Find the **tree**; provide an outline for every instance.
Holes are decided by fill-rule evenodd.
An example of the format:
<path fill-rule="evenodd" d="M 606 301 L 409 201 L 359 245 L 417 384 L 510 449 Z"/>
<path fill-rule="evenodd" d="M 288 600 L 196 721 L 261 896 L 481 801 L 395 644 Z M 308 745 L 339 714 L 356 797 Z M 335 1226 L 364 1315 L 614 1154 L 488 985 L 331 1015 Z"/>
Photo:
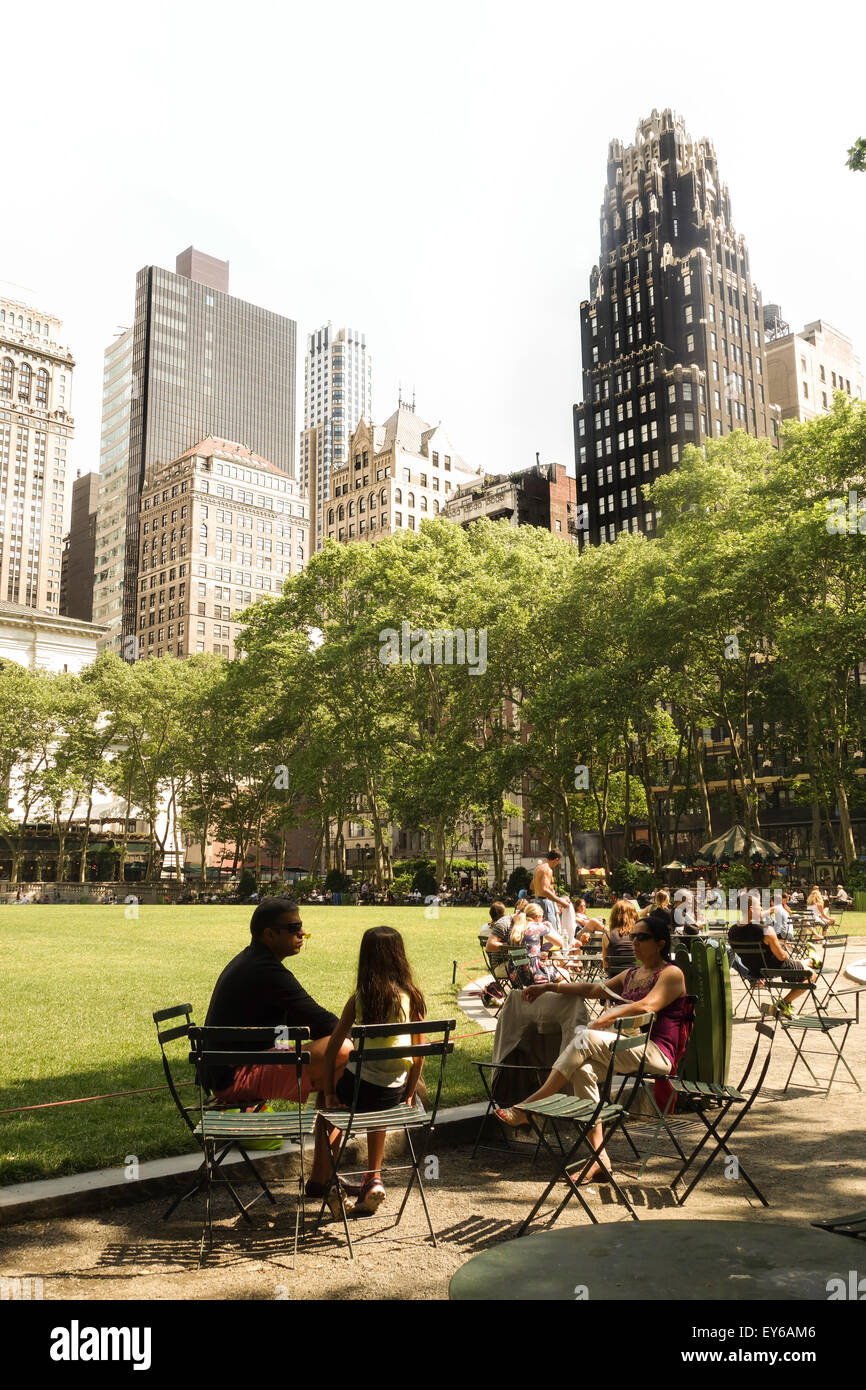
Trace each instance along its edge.
<path fill-rule="evenodd" d="M 854 144 L 848 151 L 847 167 L 853 171 L 866 171 L 866 139 L 860 137 L 855 140 Z"/>

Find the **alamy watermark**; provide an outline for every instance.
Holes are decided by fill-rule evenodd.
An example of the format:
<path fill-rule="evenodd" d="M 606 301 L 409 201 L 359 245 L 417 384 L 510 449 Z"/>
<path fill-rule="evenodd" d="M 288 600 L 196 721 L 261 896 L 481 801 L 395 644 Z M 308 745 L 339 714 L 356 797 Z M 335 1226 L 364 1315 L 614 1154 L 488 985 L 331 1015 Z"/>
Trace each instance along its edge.
<path fill-rule="evenodd" d="M 464 665 L 470 668 L 469 675 L 483 675 L 487 668 L 487 629 L 462 628 L 446 629 L 414 629 L 408 621 L 403 621 L 399 631 L 395 628 L 383 628 L 379 634 L 379 662 L 385 665 L 397 664 L 432 665 Z"/>
<path fill-rule="evenodd" d="M 13 1277 L 1 1276 L 0 1281 L 0 1301 L 43 1301 L 43 1281 L 41 1277 Z"/>
<path fill-rule="evenodd" d="M 866 497 L 860 497 L 855 489 L 850 489 L 846 498 L 827 499 L 826 506 L 828 512 L 826 529 L 829 534 L 845 535 L 866 534 Z"/>

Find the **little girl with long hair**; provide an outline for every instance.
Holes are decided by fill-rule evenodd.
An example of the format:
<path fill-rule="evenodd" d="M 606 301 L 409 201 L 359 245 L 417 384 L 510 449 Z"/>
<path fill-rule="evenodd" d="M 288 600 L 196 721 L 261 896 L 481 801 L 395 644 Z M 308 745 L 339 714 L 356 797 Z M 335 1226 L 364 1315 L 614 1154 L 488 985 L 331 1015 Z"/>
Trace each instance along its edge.
<path fill-rule="evenodd" d="M 357 1062 L 349 1062 L 339 1082 L 335 1084 L 336 1060 L 340 1047 L 355 1024 L 422 1022 L 425 1016 L 425 1000 L 414 981 L 401 934 L 393 928 L 382 926 L 366 930 L 360 946 L 356 989 L 344 1007 L 340 1020 L 330 1039 L 325 1056 L 325 1110 L 350 1108 L 358 1084 L 357 1112 L 369 1112 L 411 1102 L 419 1082 L 424 1059 L 393 1058 L 376 1061 L 374 1055 L 362 1062 L 360 1080 L 356 1076 Z M 381 1167 L 386 1131 L 370 1131 L 367 1136 L 369 1166 L 360 1184 L 341 1183 L 344 1190 L 358 1199 L 353 1213 L 374 1214 L 386 1196 L 381 1179 Z M 411 1033 L 396 1033 L 392 1036 L 372 1039 L 371 1048 L 412 1046 Z"/>

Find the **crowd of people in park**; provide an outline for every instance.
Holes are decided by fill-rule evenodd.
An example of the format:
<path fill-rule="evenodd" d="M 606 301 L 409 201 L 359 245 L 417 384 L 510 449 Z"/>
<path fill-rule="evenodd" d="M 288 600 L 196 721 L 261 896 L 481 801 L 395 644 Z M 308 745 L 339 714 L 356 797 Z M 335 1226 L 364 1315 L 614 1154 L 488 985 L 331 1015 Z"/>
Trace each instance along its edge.
<path fill-rule="evenodd" d="M 243 1107 L 277 1099 L 304 1103 L 315 1091 L 320 1114 L 306 1195 L 323 1199 L 335 1217 L 341 1213 L 330 1158 L 337 1155 L 341 1131 L 327 1118 L 337 1110 L 378 1111 L 403 1103 L 423 1106 L 424 1092 L 420 1061 L 399 1056 L 362 1062 L 360 1074 L 352 1055 L 351 1030 L 355 1024 L 394 1024 L 385 1042 L 391 1050 L 419 1043 L 411 1024 L 425 1021 L 425 1001 L 412 973 L 401 934 L 389 925 L 371 927 L 361 938 L 355 987 L 338 1017 L 315 1001 L 283 963 L 301 954 L 306 936 L 298 901 L 278 895 L 258 902 L 252 914 L 249 943 L 225 966 L 214 989 L 205 1021 L 208 1028 L 262 1028 L 265 1038 L 260 1065 L 220 1068 L 204 1078 L 218 1105 Z M 525 1100 L 540 1100 L 570 1085 L 576 1095 L 597 1101 L 600 1073 L 610 1060 L 609 1028 L 618 1020 L 653 1014 L 644 1065 L 649 1076 L 669 1077 L 676 1061 L 684 1015 L 685 978 L 672 957 L 676 937 L 704 932 L 703 903 L 691 890 L 657 890 L 642 901 L 627 892 L 616 898 L 607 919 L 590 915 L 585 897 L 574 899 L 557 887 L 555 875 L 560 856 L 552 851 L 537 863 L 529 888 L 520 891 L 510 911 L 502 900 L 493 901 L 481 938 L 490 964 L 506 963 L 510 985 L 530 1004 L 549 992 L 605 1001 L 602 1014 L 561 1052 L 543 1085 Z M 719 944 L 729 951 L 732 967 L 754 983 L 760 983 L 760 970 L 784 964 L 800 968 L 802 978 L 772 1010 L 785 1015 L 820 965 L 820 945 L 835 922 L 824 894 L 816 884 L 801 896 L 800 935 L 807 932 L 812 955 L 795 961 L 790 951 L 795 937 L 795 895 L 783 889 L 768 908 L 757 889 L 744 889 L 738 894 L 739 920 Z M 381 1169 L 385 1132 L 373 1129 L 368 1136 L 367 1169 L 356 1183 L 340 1179 L 344 1194 L 355 1198 L 355 1215 L 375 1213 L 385 1198 Z M 299 1089 L 294 1069 L 269 1062 L 267 1037 L 285 1027 L 308 1027 L 310 1062 L 304 1068 Z M 598 1161 L 583 1180 L 604 1181 L 610 1172 L 600 1128 L 592 1138 Z M 598 983 L 582 971 L 581 955 L 589 947 L 597 961 L 600 941 L 602 968 Z M 505 1125 L 520 1126 L 528 1121 L 519 1104 L 496 1112 Z M 633 1067 L 633 1053 L 626 1050 L 615 1060 L 618 1072 Z"/>
<path fill-rule="evenodd" d="M 543 1084 L 525 1102 L 540 1101 L 570 1085 L 574 1094 L 598 1102 L 600 1077 L 610 1062 L 611 1026 L 617 1021 L 643 1013 L 653 1013 L 644 1066 L 649 1077 L 668 1077 L 676 1061 L 684 1018 L 685 977 L 672 958 L 675 940 L 705 933 L 704 897 L 689 889 L 676 890 L 673 904 L 668 889 L 658 889 L 642 903 L 626 892 L 615 900 L 606 922 L 588 916 L 583 898 L 575 903 L 552 887 L 558 856 L 551 854 L 537 866 L 529 895 L 521 895 L 511 913 L 501 901 L 493 904 L 482 937 L 492 969 L 507 961 L 507 978 L 526 1004 L 549 992 L 605 1001 L 605 1007 L 590 1029 L 564 1047 Z M 754 987 L 763 987 L 762 973 L 783 970 L 792 987 L 774 1003 L 762 1003 L 760 1012 L 782 1018 L 791 1017 L 794 1003 L 815 983 L 822 958 L 821 945 L 838 920 L 830 915 L 829 902 L 817 884 L 803 892 L 776 891 L 768 905 L 769 894 L 747 887 L 736 893 L 738 919 L 715 944 L 728 953 L 731 965 Z M 605 1182 L 611 1178 L 600 1125 L 590 1138 L 598 1158 L 581 1181 Z M 602 968 L 598 982 L 582 978 L 581 950 L 592 942 L 596 953 L 600 933 Z M 501 1122 L 513 1127 L 530 1123 L 520 1104 L 496 1110 Z M 614 1071 L 627 1074 L 635 1065 L 632 1051 L 615 1056 Z M 844 907 L 851 902 L 841 885 L 833 899 Z M 796 936 L 807 941 L 806 953 L 792 954 Z M 502 991 L 492 1004 L 502 1003 Z"/>

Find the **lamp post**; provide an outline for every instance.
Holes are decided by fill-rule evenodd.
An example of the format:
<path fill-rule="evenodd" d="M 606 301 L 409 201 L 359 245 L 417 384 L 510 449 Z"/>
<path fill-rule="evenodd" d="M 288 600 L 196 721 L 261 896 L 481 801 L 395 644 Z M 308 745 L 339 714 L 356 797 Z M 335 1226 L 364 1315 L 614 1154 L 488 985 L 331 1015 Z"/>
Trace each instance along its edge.
<path fill-rule="evenodd" d="M 484 834 L 482 825 L 476 821 L 473 824 L 469 837 L 470 843 L 475 851 L 475 856 L 476 864 L 475 868 L 476 884 L 476 893 L 478 892 L 480 872 L 479 869 L 478 857 L 479 851 L 483 843 Z"/>
<path fill-rule="evenodd" d="M 512 840 L 509 844 L 506 851 L 511 857 L 511 870 L 512 876 L 514 872 L 518 848 Z"/>

